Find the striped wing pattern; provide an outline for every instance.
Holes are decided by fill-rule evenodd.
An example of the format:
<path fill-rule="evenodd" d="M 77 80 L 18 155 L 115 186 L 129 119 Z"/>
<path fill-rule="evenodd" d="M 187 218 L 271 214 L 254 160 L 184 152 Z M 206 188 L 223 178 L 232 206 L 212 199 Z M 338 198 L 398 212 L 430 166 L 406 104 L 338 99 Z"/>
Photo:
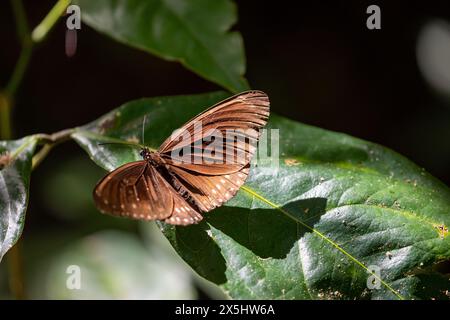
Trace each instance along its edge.
<path fill-rule="evenodd" d="M 101 212 L 115 215 L 144 220 L 162 220 L 166 219 L 170 224 L 184 225 L 196 223 L 202 220 L 202 216 L 186 203 L 184 200 L 160 174 L 157 170 L 145 161 L 138 161 L 126 164 L 116 169 L 99 182 L 94 192 L 94 199 L 97 206 Z"/>

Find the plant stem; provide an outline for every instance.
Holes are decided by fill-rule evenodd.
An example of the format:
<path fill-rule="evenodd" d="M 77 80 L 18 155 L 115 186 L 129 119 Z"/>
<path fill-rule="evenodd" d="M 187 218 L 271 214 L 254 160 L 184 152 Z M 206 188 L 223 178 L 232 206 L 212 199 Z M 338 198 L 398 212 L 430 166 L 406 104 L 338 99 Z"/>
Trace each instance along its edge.
<path fill-rule="evenodd" d="M 46 134 L 37 134 L 36 136 L 39 140 L 40 143 L 44 142 L 45 143 L 41 149 L 33 156 L 32 161 L 32 170 L 34 170 L 45 158 L 48 154 L 53 148 L 55 146 L 70 139 L 71 134 L 73 133 L 75 129 L 66 129 L 61 131 L 54 133 L 50 135 Z"/>
<path fill-rule="evenodd" d="M 32 170 L 34 170 L 45 158 L 51 150 L 53 148 L 54 144 L 46 144 L 33 156 L 32 161 Z"/>
<path fill-rule="evenodd" d="M 22 79 L 28 65 L 31 56 L 32 50 L 32 44 L 27 45 L 23 46 L 18 60 L 16 64 L 12 75 L 6 88 L 7 93 L 11 96 L 14 96 Z"/>
<path fill-rule="evenodd" d="M 9 96 L 6 92 L 0 92 L 0 138 L 3 140 L 7 140 L 11 139 L 11 132 L 12 132 L 10 119 L 11 107 L 11 102 Z"/>
<path fill-rule="evenodd" d="M 49 12 L 39 25 L 32 31 L 31 37 L 34 42 L 39 42 L 43 40 L 55 24 L 65 11 L 68 5 L 70 4 L 71 0 L 59 0 Z"/>
<path fill-rule="evenodd" d="M 25 13 L 24 7 L 21 0 L 10 0 L 11 4 L 15 18 L 16 28 L 18 34 L 17 34 L 20 42 L 22 43 L 27 40 L 30 40 L 28 25 Z"/>
<path fill-rule="evenodd" d="M 28 25 L 23 5 L 21 0 L 10 0 L 15 18 L 16 23 L 17 35 L 21 44 L 21 52 L 11 77 L 6 87 L 6 91 L 10 97 L 14 96 L 22 79 L 28 65 L 31 55 L 33 45 L 29 33 Z"/>
<path fill-rule="evenodd" d="M 35 135 L 41 142 L 58 144 L 65 141 L 70 140 L 71 136 L 71 134 L 75 132 L 76 129 L 72 128 L 68 129 L 66 129 L 56 132 L 52 134 L 37 134 Z"/>

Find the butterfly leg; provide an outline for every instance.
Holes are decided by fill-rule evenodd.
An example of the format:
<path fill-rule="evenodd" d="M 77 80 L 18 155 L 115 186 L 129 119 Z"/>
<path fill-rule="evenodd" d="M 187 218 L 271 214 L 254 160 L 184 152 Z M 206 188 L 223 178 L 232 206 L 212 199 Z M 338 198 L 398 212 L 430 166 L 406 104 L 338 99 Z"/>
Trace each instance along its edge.
<path fill-rule="evenodd" d="M 137 186 L 136 185 L 140 179 L 144 174 L 147 168 L 148 164 L 145 164 L 145 165 L 141 171 L 133 184 L 133 186 Z"/>

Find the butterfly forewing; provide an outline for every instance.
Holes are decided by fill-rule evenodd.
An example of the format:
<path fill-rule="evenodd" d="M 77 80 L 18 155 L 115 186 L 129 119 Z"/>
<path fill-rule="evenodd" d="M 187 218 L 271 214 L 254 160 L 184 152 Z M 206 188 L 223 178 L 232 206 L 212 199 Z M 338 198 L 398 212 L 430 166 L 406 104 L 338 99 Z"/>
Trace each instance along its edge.
<path fill-rule="evenodd" d="M 269 101 L 267 95 L 260 91 L 250 91 L 230 98 L 215 105 L 188 122 L 174 135 L 166 140 L 158 150 L 165 161 L 171 165 L 204 174 L 224 174 L 236 172 L 250 162 L 256 148 L 256 143 L 259 137 L 259 129 L 266 124 L 269 114 Z M 215 148 L 215 158 L 223 160 L 212 164 L 206 161 L 194 161 L 201 157 L 205 160 L 204 151 L 208 146 L 206 142 L 211 134 L 222 137 L 222 148 Z M 180 149 L 184 150 L 183 158 L 189 161 L 179 161 L 174 155 L 180 154 Z M 184 139 L 187 135 L 191 139 Z"/>
<path fill-rule="evenodd" d="M 179 184 L 188 192 L 201 212 L 207 212 L 220 206 L 234 196 L 237 191 L 246 180 L 249 170 L 249 163 L 256 149 L 256 143 L 259 137 L 259 129 L 266 124 L 269 113 L 269 99 L 264 93 L 257 91 L 252 91 L 233 97 L 214 106 L 198 116 L 183 126 L 178 135 L 173 136 L 162 144 L 159 151 Z M 216 163 L 203 153 L 209 147 L 203 140 L 207 140 L 208 134 L 211 130 L 220 130 L 224 138 L 222 152 L 221 162 Z M 172 154 L 181 149 L 193 152 L 191 157 L 184 158 L 192 161 L 185 162 L 175 161 Z M 183 140 L 180 144 L 179 139 L 186 130 L 193 139 L 187 142 Z M 201 135 L 196 134 L 196 125 L 201 122 Z M 227 131 L 231 131 L 236 138 L 227 136 Z M 230 153 L 232 161 L 228 161 Z M 202 158 L 196 164 L 197 158 Z M 191 148 L 184 148 L 187 144 Z M 200 137 L 202 141 L 198 143 Z M 240 157 L 236 156 L 239 152 Z"/>

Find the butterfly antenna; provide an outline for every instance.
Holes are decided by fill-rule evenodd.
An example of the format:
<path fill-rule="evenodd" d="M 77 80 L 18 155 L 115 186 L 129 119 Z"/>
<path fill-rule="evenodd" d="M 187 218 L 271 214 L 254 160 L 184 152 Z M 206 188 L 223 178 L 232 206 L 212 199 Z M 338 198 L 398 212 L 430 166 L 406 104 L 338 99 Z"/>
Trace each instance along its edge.
<path fill-rule="evenodd" d="M 103 143 L 99 143 L 98 145 L 115 145 L 113 144 L 120 145 L 128 145 L 136 147 L 142 147 L 141 145 L 134 143 L 118 142 L 107 142 Z"/>
<path fill-rule="evenodd" d="M 144 134 L 145 128 L 145 124 L 147 115 L 145 115 L 143 120 L 142 129 L 142 144 L 145 145 L 145 138 Z"/>

